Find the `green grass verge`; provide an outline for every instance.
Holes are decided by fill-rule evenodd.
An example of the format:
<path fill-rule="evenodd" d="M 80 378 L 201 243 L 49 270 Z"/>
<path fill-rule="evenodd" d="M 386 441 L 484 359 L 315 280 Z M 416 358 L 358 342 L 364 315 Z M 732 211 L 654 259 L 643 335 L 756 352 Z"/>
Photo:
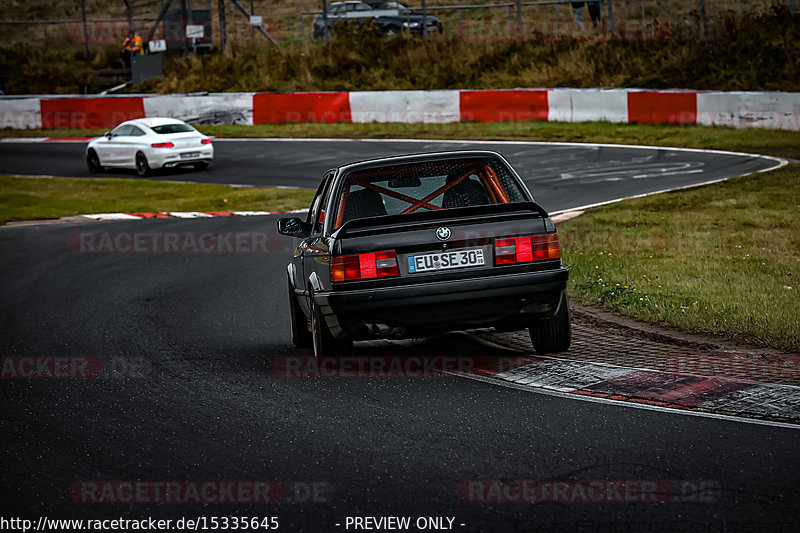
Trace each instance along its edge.
<path fill-rule="evenodd" d="M 323 124 L 287 124 L 197 126 L 204 134 L 225 138 L 244 137 L 345 138 L 400 138 L 543 141 L 556 142 L 586 142 L 703 148 L 758 153 L 800 159 L 800 132 L 770 130 L 717 128 L 711 127 L 632 124 L 533 122 L 509 122 L 487 123 L 460 122 L 445 124 L 353 124 L 345 123 Z M 104 130 L 95 129 L 85 130 L 6 130 L 0 131 L 0 137 L 89 137 L 102 135 Z"/>
<path fill-rule="evenodd" d="M 247 211 L 252 210 L 283 211 L 307 207 L 315 191 L 304 189 L 251 188 L 238 188 L 222 185 L 164 182 L 136 179 L 31 178 L 2 175 L 0 179 L 0 223 L 18 220 L 45 219 L 82 214 L 116 212 L 205 211 Z"/>
<path fill-rule="evenodd" d="M 592 210 L 559 226 L 564 262 L 571 270 L 570 293 L 572 298 L 585 304 L 604 307 L 641 320 L 669 325 L 687 331 L 724 335 L 742 341 L 795 351 L 800 350 L 800 180 L 800 165 L 792 165 L 767 174 L 757 174 L 695 189 L 629 200 Z"/>

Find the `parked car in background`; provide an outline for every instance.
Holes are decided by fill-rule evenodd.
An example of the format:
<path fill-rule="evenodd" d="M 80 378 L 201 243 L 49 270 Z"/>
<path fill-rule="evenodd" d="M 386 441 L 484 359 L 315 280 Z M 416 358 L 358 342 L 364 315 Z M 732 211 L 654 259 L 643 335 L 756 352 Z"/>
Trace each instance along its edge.
<path fill-rule="evenodd" d="M 171 118 L 141 118 L 124 122 L 104 135 L 89 142 L 86 151 L 87 166 L 92 173 L 97 173 L 108 167 L 135 169 L 139 176 L 147 176 L 153 169 L 189 166 L 200 169 L 206 168 L 213 159 L 214 151 L 211 139 L 183 121 Z"/>
<path fill-rule="evenodd" d="M 316 356 L 349 354 L 354 340 L 393 337 L 420 337 L 445 331 L 484 327 L 510 331 L 528 328 L 535 349 L 544 353 L 568 350 L 571 333 L 566 287 L 569 271 L 562 264 L 556 227 L 546 212 L 535 201 L 516 172 L 499 153 L 488 151 L 461 151 L 397 156 L 343 165 L 326 172 L 305 218 L 279 218 L 278 229 L 281 234 L 301 239 L 287 268 L 290 323 L 293 342 L 298 347 L 313 346 Z"/>
<path fill-rule="evenodd" d="M 321 13 L 314 19 L 313 36 L 318 39 L 323 37 L 326 26 L 334 32 L 337 25 L 351 21 L 361 21 L 372 20 L 381 32 L 387 35 L 394 35 L 404 30 L 408 31 L 413 34 L 422 34 L 423 26 L 423 19 L 427 23 L 428 31 L 442 33 L 443 29 L 441 21 L 438 17 L 428 14 L 424 18 L 421 13 L 415 12 L 399 2 L 380 0 L 373 0 L 361 1 L 352 0 L 330 4 L 328 8 L 328 18 L 326 22 Z"/>

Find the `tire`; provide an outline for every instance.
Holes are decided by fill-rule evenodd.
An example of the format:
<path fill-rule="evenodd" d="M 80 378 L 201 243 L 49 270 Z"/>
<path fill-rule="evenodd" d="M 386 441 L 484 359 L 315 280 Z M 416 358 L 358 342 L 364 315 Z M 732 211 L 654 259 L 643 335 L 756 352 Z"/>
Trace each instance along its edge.
<path fill-rule="evenodd" d="M 353 344 L 351 340 L 341 340 L 333 337 L 327 325 L 326 325 L 319 309 L 315 303 L 312 294 L 311 301 L 312 342 L 314 350 L 315 358 L 330 357 L 348 356 L 352 354 Z"/>
<path fill-rule="evenodd" d="M 101 172 L 104 168 L 100 164 L 99 158 L 94 149 L 90 149 L 87 154 L 86 158 L 87 166 L 90 172 L 94 174 Z"/>
<path fill-rule="evenodd" d="M 145 155 L 141 152 L 137 152 L 135 159 L 136 170 L 137 174 L 141 177 L 145 177 L 150 175 L 151 171 Z"/>
<path fill-rule="evenodd" d="M 395 36 L 396 35 L 400 33 L 400 28 L 396 26 L 388 26 L 388 27 L 384 29 L 384 34 L 389 37 Z"/>
<path fill-rule="evenodd" d="M 571 342 L 571 329 L 568 298 L 565 290 L 562 292 L 557 313 L 552 317 L 537 320 L 530 325 L 529 330 L 532 343 L 537 353 L 549 353 L 562 352 L 569 349 Z"/>
<path fill-rule="evenodd" d="M 299 307 L 291 283 L 288 283 L 288 291 L 290 312 L 291 332 L 293 344 L 299 348 L 309 348 L 313 346 L 312 334 L 308 328 L 308 322 L 302 311 Z"/>

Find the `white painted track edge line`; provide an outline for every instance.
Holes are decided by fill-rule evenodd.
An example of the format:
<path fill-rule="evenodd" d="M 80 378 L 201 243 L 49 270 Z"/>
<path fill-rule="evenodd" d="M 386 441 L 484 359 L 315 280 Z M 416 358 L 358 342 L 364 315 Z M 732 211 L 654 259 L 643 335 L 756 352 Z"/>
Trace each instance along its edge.
<path fill-rule="evenodd" d="M 752 172 L 748 172 L 729 177 L 719 178 L 703 182 L 649 192 L 636 195 L 621 197 L 614 199 L 596 203 L 562 209 L 560 210 L 549 212 L 550 215 L 558 215 L 568 212 L 585 210 L 615 203 L 630 199 L 642 198 L 653 195 L 696 188 L 722 182 L 752 174 L 765 173 L 779 169 L 789 164 L 788 160 L 771 156 L 766 156 L 733 152 L 729 152 L 711 151 L 711 153 L 723 153 L 746 156 L 754 156 L 775 161 L 776 163 L 774 166 Z"/>
<path fill-rule="evenodd" d="M 445 372 L 451 375 L 495 385 L 520 390 L 531 393 L 537 393 L 567 399 L 578 400 L 617 406 L 623 408 L 635 408 L 676 415 L 686 415 L 705 418 L 717 419 L 727 421 L 800 430 L 800 424 L 773 421 L 744 417 L 683 409 L 672 408 L 604 398 L 571 393 L 567 393 L 533 386 L 521 385 L 516 383 L 473 374 L 468 374 L 453 372 Z"/>

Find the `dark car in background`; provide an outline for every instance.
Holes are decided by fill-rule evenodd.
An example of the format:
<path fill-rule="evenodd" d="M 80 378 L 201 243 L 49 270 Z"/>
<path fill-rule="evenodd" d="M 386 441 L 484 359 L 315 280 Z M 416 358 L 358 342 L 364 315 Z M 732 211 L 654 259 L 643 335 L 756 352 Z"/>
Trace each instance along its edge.
<path fill-rule="evenodd" d="M 427 25 L 429 33 L 434 32 L 443 33 L 443 26 L 439 18 L 429 14 L 423 15 L 412 10 L 399 2 L 380 0 L 370 0 L 364 1 L 350 0 L 342 2 L 337 2 L 328 6 L 327 22 L 320 13 L 315 19 L 313 26 L 313 36 L 318 39 L 323 37 L 326 25 L 330 31 L 334 31 L 337 25 L 350 22 L 372 20 L 379 30 L 386 35 L 394 35 L 402 31 L 408 31 L 412 34 L 422 34 L 424 21 Z"/>
<path fill-rule="evenodd" d="M 499 153 L 488 151 L 463 151 L 397 156 L 343 165 L 326 172 L 305 219 L 294 217 L 278 220 L 279 233 L 301 239 L 287 268 L 289 304 L 293 343 L 298 347 L 313 346 L 316 356 L 349 354 L 354 340 L 396 337 L 403 338 L 422 337 L 446 331 L 490 327 L 506 331 L 529 328 L 532 341 L 538 352 L 555 352 L 569 349 L 571 333 L 566 286 L 569 272 L 562 264 L 556 228 L 544 209 L 536 203 L 518 175 Z"/>

